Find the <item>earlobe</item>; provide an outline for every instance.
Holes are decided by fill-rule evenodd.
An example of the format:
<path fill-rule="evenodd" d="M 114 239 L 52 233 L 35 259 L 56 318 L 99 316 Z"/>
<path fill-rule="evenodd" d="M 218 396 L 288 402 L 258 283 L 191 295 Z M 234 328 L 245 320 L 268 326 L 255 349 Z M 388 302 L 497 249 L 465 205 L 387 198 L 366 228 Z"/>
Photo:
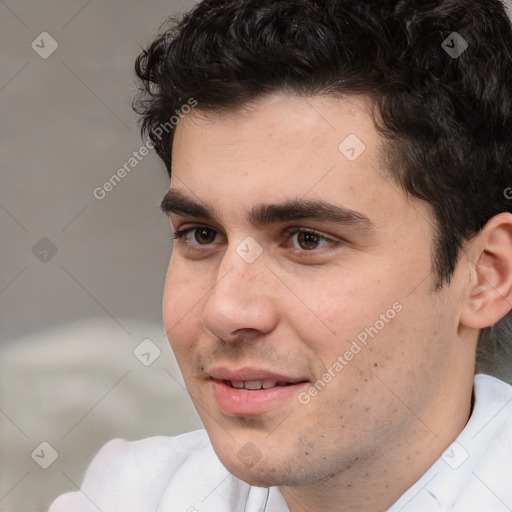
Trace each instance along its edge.
<path fill-rule="evenodd" d="M 461 316 L 461 323 L 469 328 L 481 329 L 495 324 L 512 309 L 512 213 L 502 213 L 489 220 L 480 233 L 471 241 L 468 255 L 474 263 L 473 276 Z"/>

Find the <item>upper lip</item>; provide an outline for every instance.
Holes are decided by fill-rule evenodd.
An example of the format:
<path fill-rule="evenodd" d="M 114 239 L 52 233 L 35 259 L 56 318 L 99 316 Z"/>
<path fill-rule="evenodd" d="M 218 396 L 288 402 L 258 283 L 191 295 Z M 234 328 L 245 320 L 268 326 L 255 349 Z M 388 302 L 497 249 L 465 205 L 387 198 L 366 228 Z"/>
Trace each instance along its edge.
<path fill-rule="evenodd" d="M 293 383 L 304 382 L 308 380 L 306 378 L 287 376 L 270 370 L 254 368 L 244 368 L 235 370 L 224 367 L 216 367 L 211 369 L 207 372 L 210 377 L 215 380 L 225 380 L 233 382 L 252 381 L 271 381 Z"/>

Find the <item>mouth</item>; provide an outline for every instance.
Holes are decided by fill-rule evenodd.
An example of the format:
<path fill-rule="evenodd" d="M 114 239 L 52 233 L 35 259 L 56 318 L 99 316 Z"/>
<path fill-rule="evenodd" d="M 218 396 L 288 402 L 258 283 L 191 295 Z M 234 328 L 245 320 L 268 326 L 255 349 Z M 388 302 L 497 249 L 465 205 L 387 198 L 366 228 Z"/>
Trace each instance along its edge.
<path fill-rule="evenodd" d="M 263 389 L 269 389 L 273 388 L 277 386 L 281 387 L 293 385 L 291 382 L 287 382 L 283 381 L 279 382 L 272 380 L 260 380 L 240 381 L 236 381 L 224 380 L 223 382 L 233 388 L 242 390 L 251 391 L 257 391 Z"/>
<path fill-rule="evenodd" d="M 215 368 L 208 372 L 211 391 L 220 411 L 229 416 L 260 416 L 279 409 L 288 402 L 292 403 L 298 403 L 296 399 L 298 393 L 311 383 L 305 378 L 284 375 L 267 370 L 246 368 L 239 370 L 233 370 L 226 368 Z"/>

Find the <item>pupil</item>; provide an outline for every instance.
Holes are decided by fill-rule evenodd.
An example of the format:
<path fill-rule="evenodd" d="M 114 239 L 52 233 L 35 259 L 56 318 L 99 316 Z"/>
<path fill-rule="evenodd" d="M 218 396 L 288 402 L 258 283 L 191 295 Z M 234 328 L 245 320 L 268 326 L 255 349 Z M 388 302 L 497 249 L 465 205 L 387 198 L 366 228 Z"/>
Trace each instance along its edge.
<path fill-rule="evenodd" d="M 195 231 L 195 237 L 196 241 L 200 244 L 206 244 L 210 243 L 214 240 L 215 236 L 215 234 L 213 230 L 207 229 L 200 229 Z"/>
<path fill-rule="evenodd" d="M 319 240 L 318 235 L 312 233 L 302 232 L 298 234 L 298 240 L 299 244 L 303 249 L 310 250 L 314 249 L 318 246 Z"/>

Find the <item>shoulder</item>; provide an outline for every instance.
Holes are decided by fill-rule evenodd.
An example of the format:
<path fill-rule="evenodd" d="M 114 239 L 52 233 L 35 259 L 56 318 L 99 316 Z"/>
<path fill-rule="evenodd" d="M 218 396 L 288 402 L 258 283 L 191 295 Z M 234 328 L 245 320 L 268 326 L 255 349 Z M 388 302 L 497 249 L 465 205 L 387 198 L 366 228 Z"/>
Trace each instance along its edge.
<path fill-rule="evenodd" d="M 460 437 L 460 443 L 465 449 L 464 457 L 460 462 L 463 466 L 455 472 L 462 471 L 465 475 L 466 483 L 457 501 L 457 506 L 453 509 L 466 511 L 487 510 L 491 511 L 507 509 L 512 509 L 512 467 L 510 463 L 512 456 L 512 386 L 496 378 L 486 375 L 480 374 L 475 377 L 475 406 L 473 414 L 464 432 Z"/>
<path fill-rule="evenodd" d="M 494 469 L 497 479 L 501 480 L 498 475 L 508 474 L 507 487 L 512 488 L 509 484 L 512 479 L 512 467 L 509 462 L 512 457 L 512 386 L 496 378 L 486 375 L 477 375 L 475 379 L 475 411 L 468 423 L 471 439 L 474 443 L 486 447 L 480 463 L 484 466 L 491 465 Z"/>
<path fill-rule="evenodd" d="M 476 452 L 481 452 L 480 466 L 493 468 L 497 481 L 501 480 L 500 475 L 507 474 L 507 487 L 510 487 L 509 483 L 512 479 L 512 467 L 509 462 L 512 457 L 512 386 L 496 378 L 486 375 L 478 374 L 475 379 L 475 405 L 473 414 L 465 430 L 468 445 Z"/>
<path fill-rule="evenodd" d="M 90 511 L 107 510 L 111 512 L 121 510 L 125 512 L 132 511 L 156 510 L 166 489 L 182 470 L 193 471 L 197 467 L 208 473 L 208 469 L 217 474 L 222 466 L 214 453 L 207 435 L 203 429 L 175 437 L 155 437 L 133 442 L 117 439 L 110 441 L 98 452 L 86 472 L 83 484 L 79 491 L 65 494 L 58 498 L 51 506 L 50 512 Z"/>
<path fill-rule="evenodd" d="M 389 511 L 414 512 L 426 511 L 495 512 L 512 509 L 512 466 L 510 462 L 512 455 L 512 386 L 496 378 L 479 373 L 474 380 L 474 408 L 468 423 L 456 439 L 433 465 L 393 506 Z"/>
<path fill-rule="evenodd" d="M 481 430 L 489 428 L 489 430 L 510 430 L 512 427 L 512 385 L 489 375 L 479 374 L 475 376 L 474 390 L 475 396 L 475 406 L 472 417 L 470 418 L 471 430 L 476 431 L 474 435 L 480 434 Z"/>

